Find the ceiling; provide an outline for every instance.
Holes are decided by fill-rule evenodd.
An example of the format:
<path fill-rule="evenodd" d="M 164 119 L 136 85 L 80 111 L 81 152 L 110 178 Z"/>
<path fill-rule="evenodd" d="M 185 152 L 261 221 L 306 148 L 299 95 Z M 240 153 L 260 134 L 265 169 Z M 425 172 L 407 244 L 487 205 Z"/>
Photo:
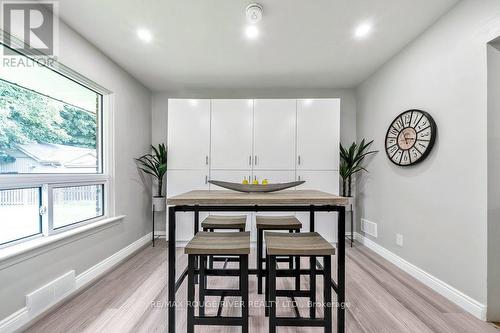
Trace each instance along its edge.
<path fill-rule="evenodd" d="M 170 91 L 195 89 L 300 88 L 345 88 L 354 87 L 365 79 L 451 8 L 458 0 L 259 0 L 264 8 L 263 20 L 259 23 L 260 37 L 254 40 L 245 39 L 244 30 L 246 25 L 245 9 L 251 0 L 127 0 L 61 0 L 59 4 L 59 12 L 62 19 L 153 91 Z M 373 23 L 374 29 L 372 35 L 362 40 L 353 38 L 353 32 L 358 24 L 369 21 Z M 136 37 L 137 28 L 149 28 L 155 39 L 150 43 L 144 43 Z"/>

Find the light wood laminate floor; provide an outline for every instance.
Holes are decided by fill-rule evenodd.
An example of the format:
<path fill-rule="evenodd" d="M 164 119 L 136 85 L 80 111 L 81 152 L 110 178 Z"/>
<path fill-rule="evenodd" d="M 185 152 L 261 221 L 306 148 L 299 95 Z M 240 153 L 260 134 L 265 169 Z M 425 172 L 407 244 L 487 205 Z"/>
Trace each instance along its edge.
<path fill-rule="evenodd" d="M 349 304 L 346 315 L 347 332 L 460 332 L 475 333 L 483 332 L 500 333 L 493 325 L 478 320 L 363 246 L 356 244 L 354 248 L 347 248 L 346 267 L 346 297 Z M 158 242 L 155 248 L 147 247 L 132 257 L 84 291 L 38 321 L 27 332 L 67 333 L 68 332 L 166 332 L 166 277 L 167 259 L 165 242 Z M 256 277 L 251 277 L 249 286 L 252 305 L 250 309 L 250 332 L 267 332 L 267 319 L 264 315 L 264 308 L 260 306 L 264 296 L 256 294 Z M 237 280 L 233 278 L 220 278 L 210 278 L 209 287 L 237 287 Z M 197 327 L 196 332 L 240 332 L 240 328 L 214 327 Z M 185 309 L 181 306 L 177 312 L 177 333 L 185 331 Z M 293 315 L 293 309 L 286 303 L 287 299 L 281 299 L 277 315 Z M 323 332 L 318 328 L 279 328 L 277 332 Z M 182 250 L 177 249 L 178 275 L 185 265 L 187 259 Z M 284 278 L 279 281 L 278 288 L 292 288 L 294 284 L 292 279 Z M 225 307 L 222 315 L 239 315 L 240 309 L 236 307 Z M 308 312 L 305 299 L 298 299 L 301 314 L 306 316 Z M 178 292 L 179 301 L 186 301 L 186 281 Z M 302 277 L 303 289 L 307 288 L 308 278 Z M 216 307 L 207 309 L 207 314 L 214 314 Z M 321 300 L 322 291 L 318 289 L 318 300 Z M 253 267 L 255 259 L 252 255 L 250 262 Z M 238 299 L 227 298 L 228 303 Z M 318 308 L 318 315 L 322 316 L 322 311 Z M 209 302 L 218 298 L 208 298 Z M 320 277 L 317 286 L 321 285 Z M 303 265 L 307 267 L 305 260 Z"/>

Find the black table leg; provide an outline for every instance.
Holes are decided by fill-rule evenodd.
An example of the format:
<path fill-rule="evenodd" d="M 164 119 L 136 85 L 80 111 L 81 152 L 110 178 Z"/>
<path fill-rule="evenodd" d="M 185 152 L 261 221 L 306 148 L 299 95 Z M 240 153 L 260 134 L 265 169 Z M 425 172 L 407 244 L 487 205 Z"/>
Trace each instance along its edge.
<path fill-rule="evenodd" d="M 315 230 L 315 215 L 314 206 L 311 206 L 310 209 L 310 232 L 314 232 Z"/>
<path fill-rule="evenodd" d="M 263 230 L 258 228 L 257 233 L 257 275 L 258 283 L 257 281 L 258 287 L 257 286 L 258 294 L 262 294 L 262 290 L 263 268 Z"/>
<path fill-rule="evenodd" d="M 175 207 L 169 207 L 168 240 L 168 322 L 168 333 L 175 333 L 175 305 L 176 263 L 176 220 L 176 214 Z"/>
<path fill-rule="evenodd" d="M 198 206 L 195 206 L 194 215 L 194 235 L 196 235 L 198 233 L 199 229 L 199 213 Z M 195 267 L 198 268 L 199 268 L 199 259 L 197 255 L 195 258 Z M 197 274 L 195 277 L 195 284 L 198 284 L 199 280 L 199 276 Z"/>
<path fill-rule="evenodd" d="M 337 313 L 337 333 L 343 333 L 345 330 L 345 264 L 345 206 L 340 206 L 338 213 L 338 243 L 337 254 L 338 258 L 337 279 L 337 284 L 338 288 L 337 295 L 338 304 Z"/>

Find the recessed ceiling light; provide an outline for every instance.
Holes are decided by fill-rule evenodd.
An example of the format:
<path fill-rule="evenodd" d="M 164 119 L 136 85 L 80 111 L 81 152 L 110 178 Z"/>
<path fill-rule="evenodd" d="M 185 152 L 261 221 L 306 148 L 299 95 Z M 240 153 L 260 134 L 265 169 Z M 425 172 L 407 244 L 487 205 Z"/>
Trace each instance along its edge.
<path fill-rule="evenodd" d="M 250 25 L 246 27 L 245 31 L 246 37 L 250 39 L 254 39 L 258 37 L 259 33 L 259 32 L 258 28 L 254 25 Z"/>
<path fill-rule="evenodd" d="M 373 30 L 373 25 L 370 23 L 365 22 L 357 26 L 354 32 L 354 36 L 358 39 L 361 39 L 366 37 L 371 34 L 371 33 Z"/>
<path fill-rule="evenodd" d="M 198 100 L 194 99 L 192 99 L 189 101 L 191 106 L 197 106 L 198 104 Z"/>
<path fill-rule="evenodd" d="M 153 37 L 150 31 L 146 29 L 142 28 L 141 28 L 137 30 L 137 35 L 139 39 L 145 42 L 151 42 L 153 38 Z"/>

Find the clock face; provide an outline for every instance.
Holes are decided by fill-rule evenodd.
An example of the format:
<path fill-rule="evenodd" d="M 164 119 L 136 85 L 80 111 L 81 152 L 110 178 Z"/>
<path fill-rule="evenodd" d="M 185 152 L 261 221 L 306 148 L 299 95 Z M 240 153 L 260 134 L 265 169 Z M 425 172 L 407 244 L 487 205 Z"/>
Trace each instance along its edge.
<path fill-rule="evenodd" d="M 419 110 L 409 110 L 398 115 L 389 127 L 386 136 L 385 144 L 386 154 L 392 162 L 400 166 L 406 166 L 413 165 L 425 159 L 431 150 L 433 146 L 437 132 L 437 127 L 432 117 L 427 112 Z"/>

